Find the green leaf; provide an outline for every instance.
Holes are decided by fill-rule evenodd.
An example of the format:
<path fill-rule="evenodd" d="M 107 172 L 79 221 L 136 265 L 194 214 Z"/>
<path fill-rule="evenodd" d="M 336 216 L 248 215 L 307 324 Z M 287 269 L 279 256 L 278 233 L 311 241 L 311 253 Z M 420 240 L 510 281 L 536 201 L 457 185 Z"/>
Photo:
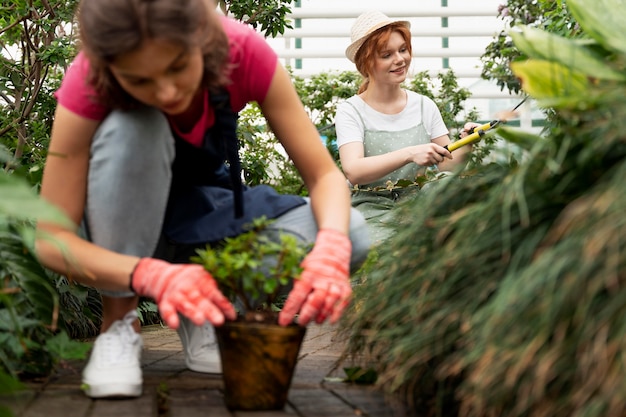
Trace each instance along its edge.
<path fill-rule="evenodd" d="M 56 357 L 63 360 L 81 360 L 86 358 L 87 354 L 91 347 L 90 343 L 71 340 L 67 334 L 63 330 L 53 337 L 47 340 L 46 347 Z"/>
<path fill-rule="evenodd" d="M 626 25 L 623 24 L 626 20 L 626 9 L 622 0 L 568 0 L 567 4 L 570 11 L 575 18 L 586 33 L 607 48 L 625 54 L 626 52 Z"/>
<path fill-rule="evenodd" d="M 273 294 L 275 290 L 276 291 L 278 284 L 277 280 L 275 279 L 267 279 L 263 284 L 263 289 L 266 294 Z"/>
<path fill-rule="evenodd" d="M 374 384 L 377 379 L 377 374 L 375 370 L 371 369 L 365 369 L 358 367 L 352 367 L 344 368 L 344 371 L 346 374 L 345 382 L 352 382 L 358 384 Z"/>
<path fill-rule="evenodd" d="M 27 182 L 18 177 L 0 171 L 0 194 L 2 197 L 0 200 L 0 220 L 3 215 L 20 220 L 44 220 L 67 227 L 74 228 L 72 222 L 57 208 L 41 199 L 27 183 Z"/>
<path fill-rule="evenodd" d="M 4 271 L 14 277 L 17 284 L 23 291 L 26 297 L 30 302 L 38 318 L 48 324 L 52 323 L 54 315 L 54 309 L 58 307 L 58 295 L 48 278 L 44 269 L 34 256 L 30 253 L 19 235 L 11 232 L 2 232 L 0 235 L 0 257 Z"/>
<path fill-rule="evenodd" d="M 517 145 L 524 150 L 529 151 L 535 146 L 539 143 L 544 141 L 545 139 L 538 135 L 533 134 L 521 129 L 502 126 L 498 128 L 497 133 L 503 138 L 509 142 L 513 143 Z"/>
<path fill-rule="evenodd" d="M 511 37 L 518 48 L 529 57 L 558 63 L 594 78 L 622 81 L 626 80 L 626 75 L 619 71 L 613 70 L 602 56 L 577 41 L 549 33 L 550 32 L 527 26 L 520 26 L 510 32 Z"/>
<path fill-rule="evenodd" d="M 586 75 L 554 62 L 532 59 L 529 60 L 512 63 L 511 67 L 514 73 L 521 79 L 524 90 L 536 99 L 540 100 L 544 100 L 544 104 L 550 103 L 550 99 L 569 97 L 583 97 L 588 93 L 589 83 Z"/>
<path fill-rule="evenodd" d="M 13 393 L 19 390 L 24 389 L 24 385 L 18 380 L 0 370 L 0 395 L 8 394 Z"/>
<path fill-rule="evenodd" d="M 258 234 L 273 222 L 264 217 L 254 218 L 249 231 L 231 238 L 227 238 L 220 245 L 208 245 L 203 249 L 195 251 L 199 256 L 192 257 L 192 261 L 202 264 L 204 268 L 212 274 L 222 289 L 228 289 L 229 296 L 240 301 L 246 310 L 264 305 L 266 310 L 271 309 L 271 304 L 279 294 L 282 285 L 298 277 L 301 271 L 299 265 L 306 252 L 306 248 L 294 236 L 281 233 L 276 236 L 272 235 L 274 239 L 278 237 L 280 242 L 272 240 L 266 235 Z"/>
<path fill-rule="evenodd" d="M 20 333 L 24 329 L 39 327 L 40 323 L 38 320 L 26 317 L 19 317 L 19 321 L 16 322 L 12 317 L 10 313 L 7 309 L 2 309 L 0 312 L 0 342 L 5 345 L 10 343 L 10 341 L 15 339 L 17 333 Z M 4 333 L 4 331 L 11 332 L 9 333 Z"/>

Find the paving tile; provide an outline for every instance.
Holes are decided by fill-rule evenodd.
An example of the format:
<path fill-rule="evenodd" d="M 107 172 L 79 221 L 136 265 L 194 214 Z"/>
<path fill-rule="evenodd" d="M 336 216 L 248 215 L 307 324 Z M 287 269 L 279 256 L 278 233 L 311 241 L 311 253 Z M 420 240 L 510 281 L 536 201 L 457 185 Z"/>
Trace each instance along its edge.
<path fill-rule="evenodd" d="M 292 386 L 316 386 L 323 382 L 326 377 L 335 369 L 340 369 L 340 365 L 337 364 L 337 356 L 320 355 L 306 357 L 298 362 L 294 374 L 292 382 Z M 339 371 L 331 373 L 336 376 Z"/>
<path fill-rule="evenodd" d="M 76 389 L 56 389 L 52 388 L 36 394 L 35 401 L 32 402 L 17 416 L 22 417 L 55 417 L 59 416 L 88 417 L 88 412 L 92 403 L 76 386 Z"/>
<path fill-rule="evenodd" d="M 345 401 L 353 405 L 354 408 L 360 410 L 365 415 L 373 417 L 408 417 L 409 415 L 404 406 L 393 399 L 387 398 L 379 392 L 375 390 L 373 386 L 349 384 L 337 382 L 335 383 L 326 383 L 324 387 Z"/>
<path fill-rule="evenodd" d="M 211 389 L 218 390 L 223 388 L 223 381 L 220 375 L 205 374 L 188 371 L 174 376 L 170 376 L 164 379 L 158 381 L 170 389 L 176 389 L 180 390 L 185 389 L 191 390 L 196 389 Z"/>
<path fill-rule="evenodd" d="M 173 417 L 232 417 L 232 413 L 228 411 L 224 404 L 223 397 L 220 391 L 215 389 L 170 389 L 168 392 L 169 415 Z"/>
<path fill-rule="evenodd" d="M 7 408 L 11 410 L 14 414 L 18 415 L 22 413 L 35 398 L 36 393 L 32 391 L 25 390 L 14 393 L 10 395 L 0 395 L 0 411 L 2 408 L 2 406 Z"/>
<path fill-rule="evenodd" d="M 273 417 L 296 416 L 302 416 L 289 405 L 288 405 L 282 410 L 258 411 L 233 411 L 233 417 Z"/>
<path fill-rule="evenodd" d="M 291 389 L 289 395 L 289 401 L 300 414 L 307 417 L 352 417 L 359 414 L 356 408 L 331 392 L 318 387 L 310 389 Z"/>
<path fill-rule="evenodd" d="M 154 417 L 157 413 L 157 406 L 155 389 L 151 387 L 144 387 L 144 392 L 140 397 L 131 399 L 105 399 L 93 400 L 93 405 L 90 414 L 86 417 L 124 417 L 128 416 L 139 417 Z"/>

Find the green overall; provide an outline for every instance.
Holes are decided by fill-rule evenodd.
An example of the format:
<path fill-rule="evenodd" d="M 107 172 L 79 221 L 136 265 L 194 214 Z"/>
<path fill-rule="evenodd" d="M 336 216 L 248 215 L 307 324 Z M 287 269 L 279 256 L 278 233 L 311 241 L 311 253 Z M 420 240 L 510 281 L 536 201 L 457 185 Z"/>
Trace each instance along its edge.
<path fill-rule="evenodd" d="M 352 192 L 352 206 L 358 209 L 363 215 L 366 221 L 371 241 L 375 246 L 390 237 L 392 233 L 393 215 L 392 209 L 399 200 L 415 194 L 419 190 L 419 186 L 399 187 L 394 186 L 398 180 L 404 180 L 415 181 L 417 175 L 424 172 L 426 168 L 414 163 L 410 163 L 401 167 L 382 178 L 369 184 L 354 186 Z M 430 138 L 420 118 L 416 125 L 408 129 L 397 131 L 388 131 L 370 130 L 358 110 L 355 108 L 364 126 L 364 153 L 365 157 L 385 154 L 405 147 L 430 143 Z"/>

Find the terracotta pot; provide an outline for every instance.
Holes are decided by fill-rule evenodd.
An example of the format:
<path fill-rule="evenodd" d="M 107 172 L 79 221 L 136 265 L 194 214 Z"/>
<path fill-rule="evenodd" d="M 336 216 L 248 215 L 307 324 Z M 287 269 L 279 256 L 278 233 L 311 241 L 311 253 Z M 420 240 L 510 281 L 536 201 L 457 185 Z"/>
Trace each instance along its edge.
<path fill-rule="evenodd" d="M 276 410 L 284 408 L 302 342 L 306 331 L 305 327 L 294 325 L 284 327 L 274 324 L 251 323 L 234 321 L 215 328 L 222 362 L 225 400 L 226 406 L 232 410 Z"/>

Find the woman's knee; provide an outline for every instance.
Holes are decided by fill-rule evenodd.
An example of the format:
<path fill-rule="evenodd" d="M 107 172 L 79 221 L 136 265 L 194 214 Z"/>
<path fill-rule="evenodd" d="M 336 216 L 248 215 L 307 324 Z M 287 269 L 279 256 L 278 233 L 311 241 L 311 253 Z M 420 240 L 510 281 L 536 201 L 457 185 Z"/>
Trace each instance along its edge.
<path fill-rule="evenodd" d="M 350 227 L 349 234 L 352 245 L 351 270 L 354 271 L 360 267 L 366 259 L 369 253 L 371 247 L 371 243 L 366 223 L 362 214 L 357 209 L 351 208 Z"/>
<path fill-rule="evenodd" d="M 174 139 L 166 119 L 158 110 L 144 108 L 126 112 L 114 111 L 106 118 L 95 134 L 91 149 L 85 211 L 85 222 L 90 240 L 99 245 L 121 253 L 143 256 L 150 256 L 156 248 L 165 213 L 171 179 L 171 164 L 175 155 Z"/>
<path fill-rule="evenodd" d="M 310 204 L 307 198 L 307 204 L 291 210 L 283 216 L 279 217 L 275 223 L 271 225 L 268 231 L 276 236 L 281 232 L 286 232 L 294 235 L 301 241 L 307 244 L 313 244 L 317 235 L 318 228 Z M 349 231 L 349 236 L 352 246 L 351 268 L 354 272 L 363 263 L 369 254 L 370 246 L 370 241 L 365 221 L 361 213 L 352 207 Z"/>
<path fill-rule="evenodd" d="M 146 107 L 129 111 L 115 111 L 111 112 L 96 131 L 92 144 L 92 163 L 103 163 L 108 162 L 135 166 L 139 165 L 152 166 L 158 166 L 155 162 L 161 161 L 169 167 L 175 156 L 174 139 L 166 117 L 156 109 Z"/>

